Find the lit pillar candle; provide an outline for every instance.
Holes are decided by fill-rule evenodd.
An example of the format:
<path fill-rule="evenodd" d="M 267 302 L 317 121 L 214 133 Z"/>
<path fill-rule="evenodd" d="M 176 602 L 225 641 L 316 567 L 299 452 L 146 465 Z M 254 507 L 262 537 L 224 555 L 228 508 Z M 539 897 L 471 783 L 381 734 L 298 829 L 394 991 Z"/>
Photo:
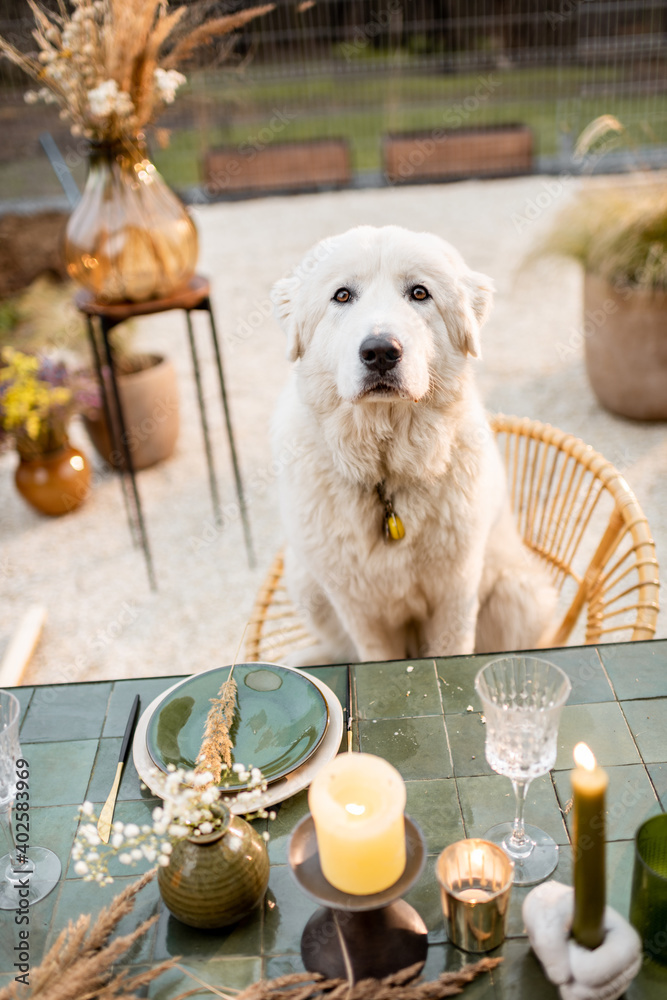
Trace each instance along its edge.
<path fill-rule="evenodd" d="M 574 900 L 574 913 L 572 933 L 577 943 L 591 949 L 598 947 L 604 939 L 603 923 L 605 906 L 605 794 L 608 783 L 608 777 L 605 771 L 597 765 L 595 757 L 586 744 L 578 743 L 574 750 L 574 758 L 577 765 L 571 776 L 573 799 Z"/>
<path fill-rule="evenodd" d="M 384 759 L 368 754 L 341 754 L 323 768 L 314 779 L 309 789 L 309 804 L 315 827 L 321 868 L 326 879 L 337 889 L 355 895 L 368 895 L 382 891 L 395 883 L 403 873 L 406 862 L 404 816 L 406 797 L 405 785 L 398 771 Z"/>

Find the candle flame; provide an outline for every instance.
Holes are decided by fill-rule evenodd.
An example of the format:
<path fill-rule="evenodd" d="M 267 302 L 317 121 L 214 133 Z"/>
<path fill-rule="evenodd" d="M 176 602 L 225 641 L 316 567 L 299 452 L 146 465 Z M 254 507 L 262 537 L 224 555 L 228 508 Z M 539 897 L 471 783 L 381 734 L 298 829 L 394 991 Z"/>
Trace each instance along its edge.
<path fill-rule="evenodd" d="M 365 811 L 365 806 L 360 804 L 348 803 L 345 807 L 346 811 L 347 811 L 353 815 L 362 815 Z"/>
<path fill-rule="evenodd" d="M 484 853 L 481 848 L 477 848 L 471 852 L 471 862 L 473 866 L 479 868 L 483 867 L 484 859 Z"/>
<path fill-rule="evenodd" d="M 573 753 L 575 763 L 586 770 L 591 771 L 595 770 L 597 763 L 594 755 L 586 743 L 580 742 L 575 747 Z"/>

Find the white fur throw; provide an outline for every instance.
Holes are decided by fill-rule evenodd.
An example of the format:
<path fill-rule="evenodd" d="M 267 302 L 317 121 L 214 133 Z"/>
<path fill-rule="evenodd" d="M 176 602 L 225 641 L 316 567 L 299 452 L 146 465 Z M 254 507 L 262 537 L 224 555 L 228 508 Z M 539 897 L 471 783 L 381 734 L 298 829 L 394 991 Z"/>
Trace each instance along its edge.
<path fill-rule="evenodd" d="M 604 918 L 605 939 L 598 948 L 590 950 L 577 944 L 570 936 L 573 913 L 573 889 L 555 881 L 549 881 L 538 886 L 530 892 L 523 903 L 522 914 L 532 948 L 540 961 L 549 980 L 558 986 L 562 1000 L 615 1000 L 622 995 L 639 970 L 642 960 L 641 942 L 636 930 L 616 911 L 607 905 Z"/>

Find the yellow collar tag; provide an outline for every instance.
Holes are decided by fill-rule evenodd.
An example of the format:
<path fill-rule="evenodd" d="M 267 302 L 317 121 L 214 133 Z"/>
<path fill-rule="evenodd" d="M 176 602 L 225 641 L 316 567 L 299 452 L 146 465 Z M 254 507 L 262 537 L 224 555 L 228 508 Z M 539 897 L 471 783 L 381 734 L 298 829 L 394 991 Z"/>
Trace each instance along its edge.
<path fill-rule="evenodd" d="M 401 540 L 405 535 L 405 531 L 403 523 L 399 516 L 394 513 L 385 517 L 385 530 L 391 540 Z"/>
<path fill-rule="evenodd" d="M 405 529 L 402 520 L 394 511 L 392 498 L 387 497 L 384 480 L 376 485 L 376 489 L 379 498 L 384 507 L 384 516 L 383 520 L 384 536 L 387 541 L 397 541 L 402 539 L 405 535 Z"/>

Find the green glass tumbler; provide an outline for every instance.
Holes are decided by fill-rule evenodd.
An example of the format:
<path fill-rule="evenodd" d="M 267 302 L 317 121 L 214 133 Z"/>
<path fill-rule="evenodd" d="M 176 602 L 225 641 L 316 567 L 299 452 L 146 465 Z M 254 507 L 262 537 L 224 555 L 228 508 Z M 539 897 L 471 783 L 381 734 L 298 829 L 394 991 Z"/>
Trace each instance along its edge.
<path fill-rule="evenodd" d="M 636 831 L 633 878 L 630 907 L 630 921 L 641 936 L 645 955 L 663 965 L 667 965 L 667 814 L 660 814 L 645 821 Z"/>

